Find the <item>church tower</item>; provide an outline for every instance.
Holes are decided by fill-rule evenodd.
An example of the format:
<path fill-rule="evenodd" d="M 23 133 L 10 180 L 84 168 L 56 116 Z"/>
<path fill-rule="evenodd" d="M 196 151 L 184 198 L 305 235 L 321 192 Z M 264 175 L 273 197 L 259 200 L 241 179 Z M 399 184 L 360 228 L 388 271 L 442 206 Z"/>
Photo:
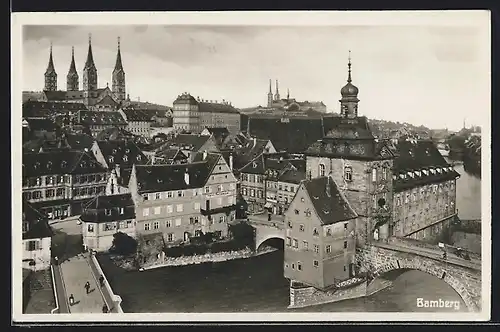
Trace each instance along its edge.
<path fill-rule="evenodd" d="M 352 84 L 351 71 L 351 61 L 350 52 L 349 50 L 348 71 L 348 76 L 347 83 L 341 90 L 341 95 L 342 97 L 340 101 L 341 105 L 341 113 L 342 117 L 347 118 L 358 118 L 358 106 L 359 100 L 357 97 L 359 91 L 357 87 Z"/>
<path fill-rule="evenodd" d="M 67 91 L 78 91 L 79 89 L 79 77 L 76 68 L 74 57 L 74 47 L 72 47 L 72 55 L 70 67 L 67 76 Z"/>
<path fill-rule="evenodd" d="M 278 84 L 278 80 L 276 80 L 276 87 L 275 100 L 278 101 L 280 100 L 280 97 Z"/>
<path fill-rule="evenodd" d="M 83 71 L 83 86 L 84 94 L 86 98 L 93 97 L 91 92 L 97 90 L 97 85 L 98 81 L 97 72 L 96 66 L 95 66 L 92 52 L 91 39 L 91 35 L 89 35 L 89 45 L 87 59 Z"/>
<path fill-rule="evenodd" d="M 268 99 L 267 105 L 268 107 L 272 107 L 273 101 L 272 85 L 272 81 L 270 78 L 269 83 L 269 91 L 267 95 Z"/>
<path fill-rule="evenodd" d="M 47 91 L 56 91 L 57 89 L 57 73 L 56 73 L 53 61 L 52 48 L 52 42 L 50 45 L 50 50 L 48 66 L 44 75 L 44 83 L 45 81 L 44 90 Z"/>
<path fill-rule="evenodd" d="M 123 102 L 126 97 L 125 74 L 122 64 L 120 48 L 120 37 L 118 37 L 118 47 L 116 60 L 115 67 L 112 74 L 112 91 L 115 97 L 118 102 Z"/>

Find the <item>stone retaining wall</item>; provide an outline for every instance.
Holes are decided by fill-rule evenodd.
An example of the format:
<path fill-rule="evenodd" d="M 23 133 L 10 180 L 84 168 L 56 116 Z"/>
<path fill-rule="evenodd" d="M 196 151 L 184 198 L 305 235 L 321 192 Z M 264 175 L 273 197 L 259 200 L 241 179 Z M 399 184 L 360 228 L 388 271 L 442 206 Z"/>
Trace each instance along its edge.
<path fill-rule="evenodd" d="M 95 278 L 98 283 L 99 276 L 103 275 L 104 279 L 104 288 L 101 288 L 106 301 L 107 307 L 108 305 L 108 310 L 112 313 L 123 313 L 121 305 L 122 300 L 120 296 L 115 294 L 114 293 L 105 275 L 100 266 L 99 262 L 94 254 L 90 254 L 89 263 Z"/>

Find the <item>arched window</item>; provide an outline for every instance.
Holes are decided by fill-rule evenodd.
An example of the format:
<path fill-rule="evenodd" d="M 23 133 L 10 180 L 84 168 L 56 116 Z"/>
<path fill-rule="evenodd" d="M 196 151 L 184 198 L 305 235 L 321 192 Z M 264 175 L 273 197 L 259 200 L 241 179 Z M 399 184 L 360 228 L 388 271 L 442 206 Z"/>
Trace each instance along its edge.
<path fill-rule="evenodd" d="M 319 167 L 319 175 L 320 177 L 324 177 L 325 175 L 325 166 L 324 164 L 320 164 Z"/>
<path fill-rule="evenodd" d="M 377 170 L 378 169 L 374 168 L 372 170 L 372 182 L 376 182 L 377 180 Z"/>

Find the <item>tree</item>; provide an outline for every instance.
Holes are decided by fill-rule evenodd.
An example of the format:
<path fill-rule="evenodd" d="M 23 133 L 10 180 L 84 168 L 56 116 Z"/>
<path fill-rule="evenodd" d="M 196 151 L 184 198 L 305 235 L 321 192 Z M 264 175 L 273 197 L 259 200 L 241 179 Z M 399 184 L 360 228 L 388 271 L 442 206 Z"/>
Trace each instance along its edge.
<path fill-rule="evenodd" d="M 121 232 L 118 232 L 113 235 L 112 247 L 110 248 L 110 252 L 126 256 L 132 254 L 136 253 L 138 243 L 135 239 L 126 234 Z"/>

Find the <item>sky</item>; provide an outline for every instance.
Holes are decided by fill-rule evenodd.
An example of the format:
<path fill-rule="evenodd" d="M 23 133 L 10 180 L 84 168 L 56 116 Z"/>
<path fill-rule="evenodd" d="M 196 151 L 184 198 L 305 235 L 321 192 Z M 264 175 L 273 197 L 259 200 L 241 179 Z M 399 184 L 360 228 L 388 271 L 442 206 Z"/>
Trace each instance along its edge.
<path fill-rule="evenodd" d="M 484 120 L 490 111 L 490 63 L 484 52 L 490 46 L 485 44 L 484 28 L 462 22 L 455 25 L 347 25 L 337 26 L 187 25 L 24 25 L 22 51 L 23 90 L 39 91 L 43 89 L 43 77 L 48 61 L 50 42 L 53 46 L 54 63 L 58 76 L 58 89 L 64 90 L 71 57 L 71 46 L 75 47 L 75 60 L 82 87 L 82 70 L 87 54 L 89 33 L 91 34 L 94 59 L 98 72 L 100 87 L 111 86 L 111 75 L 116 59 L 117 37 L 121 38 L 122 61 L 126 75 L 126 88 L 132 99 L 170 105 L 183 91 L 210 100 L 229 100 L 237 108 L 266 105 L 270 79 L 279 81 L 280 94 L 284 99 L 289 88 L 290 96 L 298 100 L 324 101 L 329 111 L 339 112 L 340 88 L 346 83 L 348 55 L 351 50 L 353 84 L 359 88 L 359 113 L 371 118 L 405 122 L 435 128 L 461 129 L 465 120 L 467 126 L 484 124 Z"/>

